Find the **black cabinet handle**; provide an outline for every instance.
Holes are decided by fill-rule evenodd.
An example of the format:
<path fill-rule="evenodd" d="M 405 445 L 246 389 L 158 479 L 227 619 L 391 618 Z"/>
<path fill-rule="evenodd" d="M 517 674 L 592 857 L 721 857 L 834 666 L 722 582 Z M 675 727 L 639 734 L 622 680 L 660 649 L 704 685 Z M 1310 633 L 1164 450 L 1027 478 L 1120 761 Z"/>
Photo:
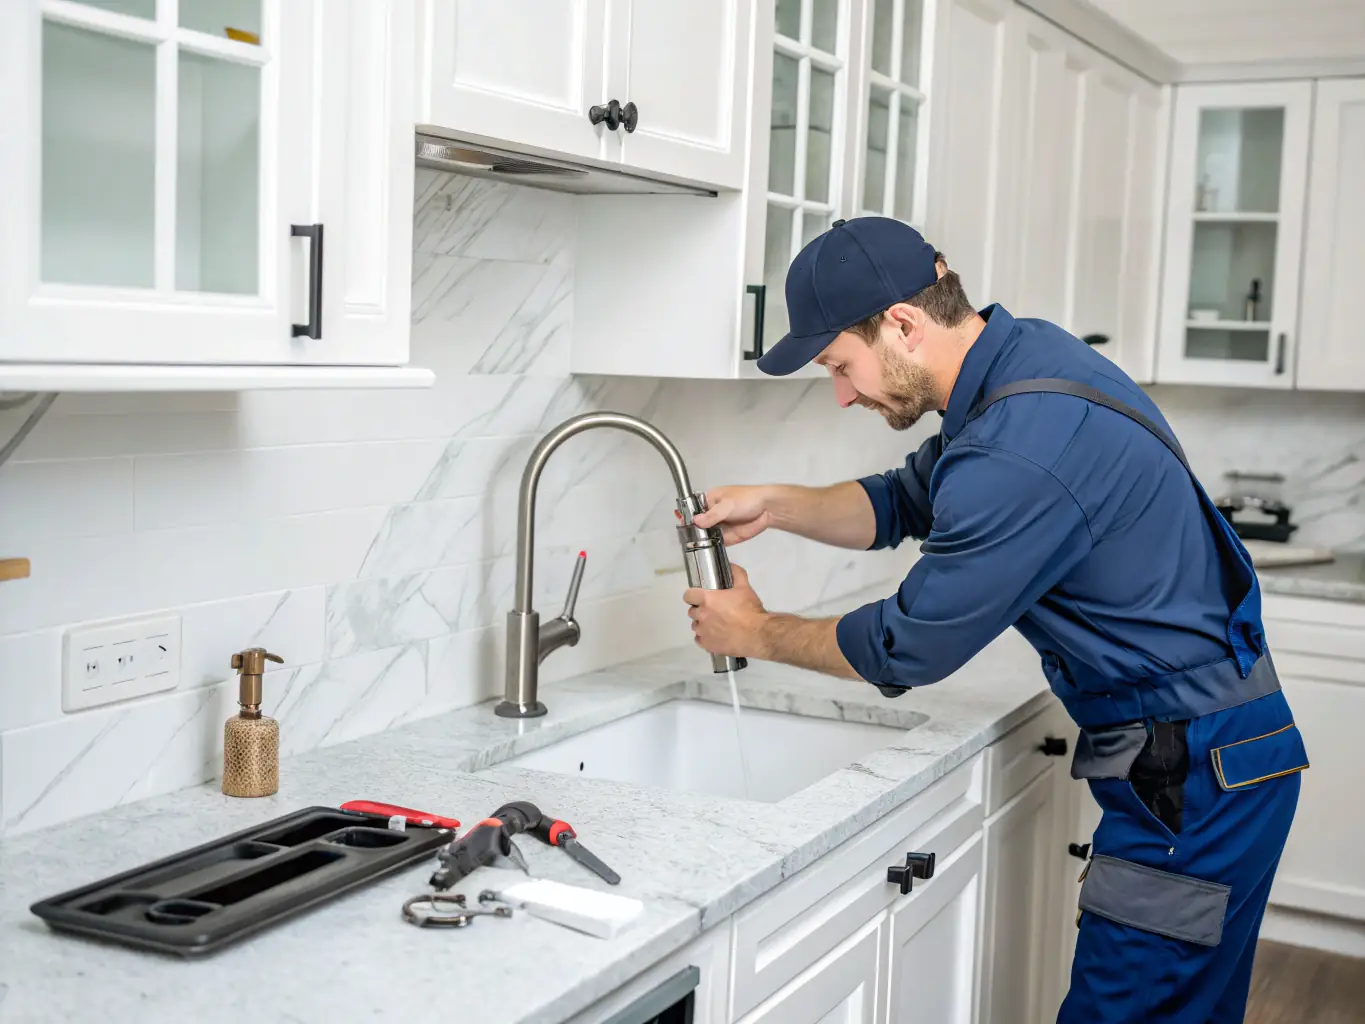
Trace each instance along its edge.
<path fill-rule="evenodd" d="M 1087 843 L 1084 844 L 1068 843 L 1068 853 L 1072 856 L 1083 860 L 1088 859 L 1090 851 L 1091 844 Z"/>
<path fill-rule="evenodd" d="M 1066 739 L 1054 737 L 1046 737 L 1043 742 L 1037 748 L 1040 752 L 1049 757 L 1064 756 L 1068 750 L 1068 744 Z"/>
<path fill-rule="evenodd" d="M 304 324 L 292 324 L 292 337 L 306 337 L 320 341 L 322 334 L 323 243 L 323 224 L 291 225 L 291 237 L 305 237 L 310 240 L 308 300 L 308 322 Z"/>
<path fill-rule="evenodd" d="M 904 865 L 893 865 L 887 868 L 887 882 L 898 885 L 901 895 L 909 893 L 912 888 L 912 879 L 917 878 L 925 880 L 933 877 L 936 857 L 934 853 L 923 853 L 913 852 L 906 854 L 906 861 Z"/>
<path fill-rule="evenodd" d="M 632 102 L 628 102 L 623 106 L 615 99 L 611 99 L 604 105 L 595 105 L 590 108 L 588 114 L 590 122 L 594 125 L 605 123 L 608 129 L 614 131 L 623 126 L 628 134 L 637 128 L 639 117 L 637 106 Z"/>
<path fill-rule="evenodd" d="M 745 360 L 756 360 L 762 357 L 764 350 L 765 309 L 766 301 L 766 285 L 762 284 L 746 285 L 745 292 L 755 297 L 755 309 L 753 321 L 754 336 L 752 351 L 744 353 Z"/>
<path fill-rule="evenodd" d="M 1282 375 L 1285 371 L 1286 339 L 1286 334 L 1282 332 L 1278 335 L 1275 367 L 1274 371 L 1276 375 Z"/>
<path fill-rule="evenodd" d="M 1108 343 L 1110 339 L 1108 335 L 1096 333 L 1083 336 L 1081 340 L 1088 345 L 1093 346 Z"/>

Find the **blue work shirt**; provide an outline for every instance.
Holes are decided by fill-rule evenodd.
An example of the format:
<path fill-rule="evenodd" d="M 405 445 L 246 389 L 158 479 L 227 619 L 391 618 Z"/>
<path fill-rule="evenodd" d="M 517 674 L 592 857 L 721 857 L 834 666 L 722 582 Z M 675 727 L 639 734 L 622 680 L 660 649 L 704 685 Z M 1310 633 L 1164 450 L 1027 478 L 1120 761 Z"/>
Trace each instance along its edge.
<path fill-rule="evenodd" d="M 1025 394 L 996 403 L 968 424 L 968 414 L 983 397 L 1009 382 L 1037 378 L 1062 378 L 1089 385 L 1138 410 L 1172 433 L 1153 401 L 1114 364 L 1056 325 L 1036 319 L 1016 319 L 998 304 L 981 312 L 987 325 L 967 352 L 937 435 L 927 440 L 902 468 L 861 480 L 877 515 L 874 549 L 898 546 L 907 536 L 923 540 L 922 554 L 894 595 L 846 614 L 837 626 L 839 648 L 860 677 L 883 686 L 910 687 L 935 682 L 951 674 L 1013 624 L 1052 666 L 1073 681 L 1133 682 L 1229 658 L 1228 621 L 1239 594 L 1235 569 L 1225 565 L 1190 475 L 1168 449 L 1145 428 L 1111 409 L 1065 394 Z"/>

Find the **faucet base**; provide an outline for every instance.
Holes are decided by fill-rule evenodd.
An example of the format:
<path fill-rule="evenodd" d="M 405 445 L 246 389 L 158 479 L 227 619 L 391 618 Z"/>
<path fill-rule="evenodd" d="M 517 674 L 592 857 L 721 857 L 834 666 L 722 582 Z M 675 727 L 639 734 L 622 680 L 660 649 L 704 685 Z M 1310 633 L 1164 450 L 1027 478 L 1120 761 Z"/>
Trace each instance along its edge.
<path fill-rule="evenodd" d="M 498 717 L 521 719 L 544 716 L 547 712 L 547 707 L 538 701 L 527 703 L 520 703 L 503 700 L 496 705 L 494 711 Z"/>

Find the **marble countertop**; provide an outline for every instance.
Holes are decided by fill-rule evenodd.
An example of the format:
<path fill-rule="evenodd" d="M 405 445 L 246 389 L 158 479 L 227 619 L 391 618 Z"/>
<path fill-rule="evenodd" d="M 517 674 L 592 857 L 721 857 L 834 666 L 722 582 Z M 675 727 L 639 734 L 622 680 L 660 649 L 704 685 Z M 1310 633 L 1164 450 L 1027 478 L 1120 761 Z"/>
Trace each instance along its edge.
<path fill-rule="evenodd" d="M 385 1019 L 422 1011 L 455 1014 L 477 999 L 481 1024 L 560 1021 L 578 1012 L 811 863 L 1043 708 L 1051 699 L 1031 648 L 1011 630 L 950 679 L 891 701 L 868 686 L 760 663 L 741 673 L 741 701 L 748 706 L 902 727 L 929 716 L 899 740 L 777 804 L 766 804 L 495 766 L 499 761 L 667 700 L 688 695 L 728 701 L 728 685 L 707 673 L 694 647 L 544 686 L 548 717 L 523 723 L 496 718 L 489 703 L 283 761 L 279 794 L 260 800 L 226 799 L 213 784 L 185 790 L 0 842 L 0 1021 L 299 1021 Z M 643 916 L 611 941 L 589 937 L 531 917 L 478 921 L 467 930 L 416 929 L 400 920 L 401 902 L 424 889 L 433 864 L 425 861 L 204 958 L 187 961 L 51 933 L 28 909 L 32 902 L 306 806 L 368 799 L 424 808 L 472 822 L 514 798 L 528 799 L 574 823 L 585 844 L 623 875 L 615 891 L 644 901 Z M 559 850 L 522 841 L 532 875 L 606 889 Z M 462 891 L 482 889 L 477 874 L 460 886 Z"/>
<path fill-rule="evenodd" d="M 1365 603 L 1365 554 L 1344 552 L 1338 552 L 1332 562 L 1309 565 L 1257 569 L 1263 591 L 1270 593 Z"/>

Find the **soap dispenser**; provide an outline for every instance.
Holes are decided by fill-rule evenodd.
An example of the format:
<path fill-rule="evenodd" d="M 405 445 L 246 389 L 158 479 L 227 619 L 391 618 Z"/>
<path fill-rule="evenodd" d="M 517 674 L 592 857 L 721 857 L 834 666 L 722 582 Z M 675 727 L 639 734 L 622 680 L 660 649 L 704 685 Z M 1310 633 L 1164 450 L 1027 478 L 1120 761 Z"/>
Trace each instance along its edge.
<path fill-rule="evenodd" d="M 262 714 L 260 707 L 263 691 L 262 678 L 267 660 L 283 664 L 282 658 L 261 648 L 251 648 L 232 655 L 231 664 L 240 674 L 239 713 L 226 722 L 224 733 L 224 760 L 222 780 L 222 793 L 236 797 L 258 797 L 271 795 L 278 791 L 279 728 L 277 721 Z"/>

